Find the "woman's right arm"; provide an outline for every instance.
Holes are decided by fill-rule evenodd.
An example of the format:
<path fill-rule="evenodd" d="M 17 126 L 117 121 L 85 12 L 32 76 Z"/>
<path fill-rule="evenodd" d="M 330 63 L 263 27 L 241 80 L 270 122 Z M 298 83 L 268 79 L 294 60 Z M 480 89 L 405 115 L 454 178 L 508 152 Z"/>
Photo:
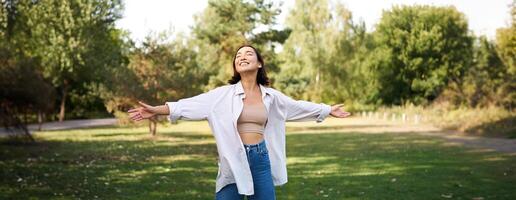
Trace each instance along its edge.
<path fill-rule="evenodd" d="M 137 121 L 150 118 L 156 115 L 169 115 L 169 120 L 173 122 L 179 119 L 192 120 L 203 120 L 207 118 L 209 110 L 214 102 L 218 97 L 222 91 L 222 86 L 209 91 L 205 93 L 200 94 L 196 96 L 185 98 L 175 102 L 168 102 L 164 105 L 156 106 L 150 106 L 143 103 L 139 102 L 142 107 L 134 109 L 129 111 L 131 119 Z"/>

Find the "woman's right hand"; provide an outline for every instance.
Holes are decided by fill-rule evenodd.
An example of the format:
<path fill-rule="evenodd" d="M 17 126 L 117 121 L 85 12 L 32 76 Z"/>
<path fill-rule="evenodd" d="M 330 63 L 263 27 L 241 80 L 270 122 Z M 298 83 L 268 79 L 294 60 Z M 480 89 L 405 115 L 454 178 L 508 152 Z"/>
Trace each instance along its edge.
<path fill-rule="evenodd" d="M 148 119 L 155 116 L 155 115 L 159 114 L 159 110 L 157 107 L 149 105 L 139 101 L 138 103 L 143 107 L 141 107 L 135 108 L 128 111 L 129 115 L 131 120 L 136 121 L 140 121 L 144 119 Z"/>

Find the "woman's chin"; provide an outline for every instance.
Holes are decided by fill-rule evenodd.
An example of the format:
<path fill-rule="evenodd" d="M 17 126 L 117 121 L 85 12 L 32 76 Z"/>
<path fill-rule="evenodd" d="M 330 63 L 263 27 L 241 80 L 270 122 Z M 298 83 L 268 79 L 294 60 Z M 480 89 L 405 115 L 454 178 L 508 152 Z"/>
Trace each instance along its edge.
<path fill-rule="evenodd" d="M 242 68 L 238 70 L 238 73 L 243 74 L 251 73 L 249 74 L 251 74 L 257 71 L 258 69 L 259 68 L 254 68 L 248 67 L 250 68 Z"/>

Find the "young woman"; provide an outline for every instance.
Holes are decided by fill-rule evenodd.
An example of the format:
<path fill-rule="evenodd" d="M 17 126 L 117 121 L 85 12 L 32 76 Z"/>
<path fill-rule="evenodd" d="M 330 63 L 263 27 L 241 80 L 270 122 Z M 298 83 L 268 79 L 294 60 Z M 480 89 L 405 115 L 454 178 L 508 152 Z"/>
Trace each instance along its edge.
<path fill-rule="evenodd" d="M 182 99 L 176 102 L 168 102 L 164 105 L 158 106 L 151 106 L 140 102 L 141 107 L 129 110 L 130 118 L 135 121 L 151 118 L 156 115 L 169 115 L 169 120 L 174 121 L 178 119 L 195 120 L 208 120 L 216 141 L 219 158 L 218 162 L 219 168 L 216 180 L 215 198 L 221 200 L 232 199 L 243 199 L 244 195 L 251 199 L 257 199 L 270 200 L 275 199 L 275 187 L 287 183 L 287 176 L 285 144 L 285 121 L 306 121 L 310 120 L 322 122 L 329 114 L 340 119 L 346 117 L 351 114 L 340 110 L 341 104 L 332 106 L 299 100 L 294 100 L 278 91 L 269 87 L 269 81 L 266 73 L 264 61 L 257 49 L 250 45 L 244 45 L 237 49 L 233 62 L 234 74 L 228 85 L 222 86 L 193 97 Z"/>

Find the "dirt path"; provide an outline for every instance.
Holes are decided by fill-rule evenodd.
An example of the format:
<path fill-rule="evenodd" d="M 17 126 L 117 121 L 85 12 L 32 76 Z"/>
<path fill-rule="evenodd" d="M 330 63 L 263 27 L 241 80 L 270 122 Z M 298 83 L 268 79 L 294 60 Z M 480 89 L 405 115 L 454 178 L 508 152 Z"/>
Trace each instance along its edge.
<path fill-rule="evenodd" d="M 468 136 L 462 134 L 456 131 L 448 131 L 442 130 L 433 126 L 424 124 L 404 123 L 398 121 L 382 120 L 368 119 L 366 118 L 356 117 L 343 120 L 333 118 L 329 118 L 322 123 L 314 125 L 314 123 L 301 123 L 303 124 L 290 123 L 288 128 L 298 129 L 337 130 L 347 132 L 374 133 L 410 134 L 428 135 L 429 136 L 445 138 L 448 142 L 459 145 L 476 148 L 480 150 L 504 152 L 507 153 L 516 154 L 516 139 L 495 138 Z"/>

